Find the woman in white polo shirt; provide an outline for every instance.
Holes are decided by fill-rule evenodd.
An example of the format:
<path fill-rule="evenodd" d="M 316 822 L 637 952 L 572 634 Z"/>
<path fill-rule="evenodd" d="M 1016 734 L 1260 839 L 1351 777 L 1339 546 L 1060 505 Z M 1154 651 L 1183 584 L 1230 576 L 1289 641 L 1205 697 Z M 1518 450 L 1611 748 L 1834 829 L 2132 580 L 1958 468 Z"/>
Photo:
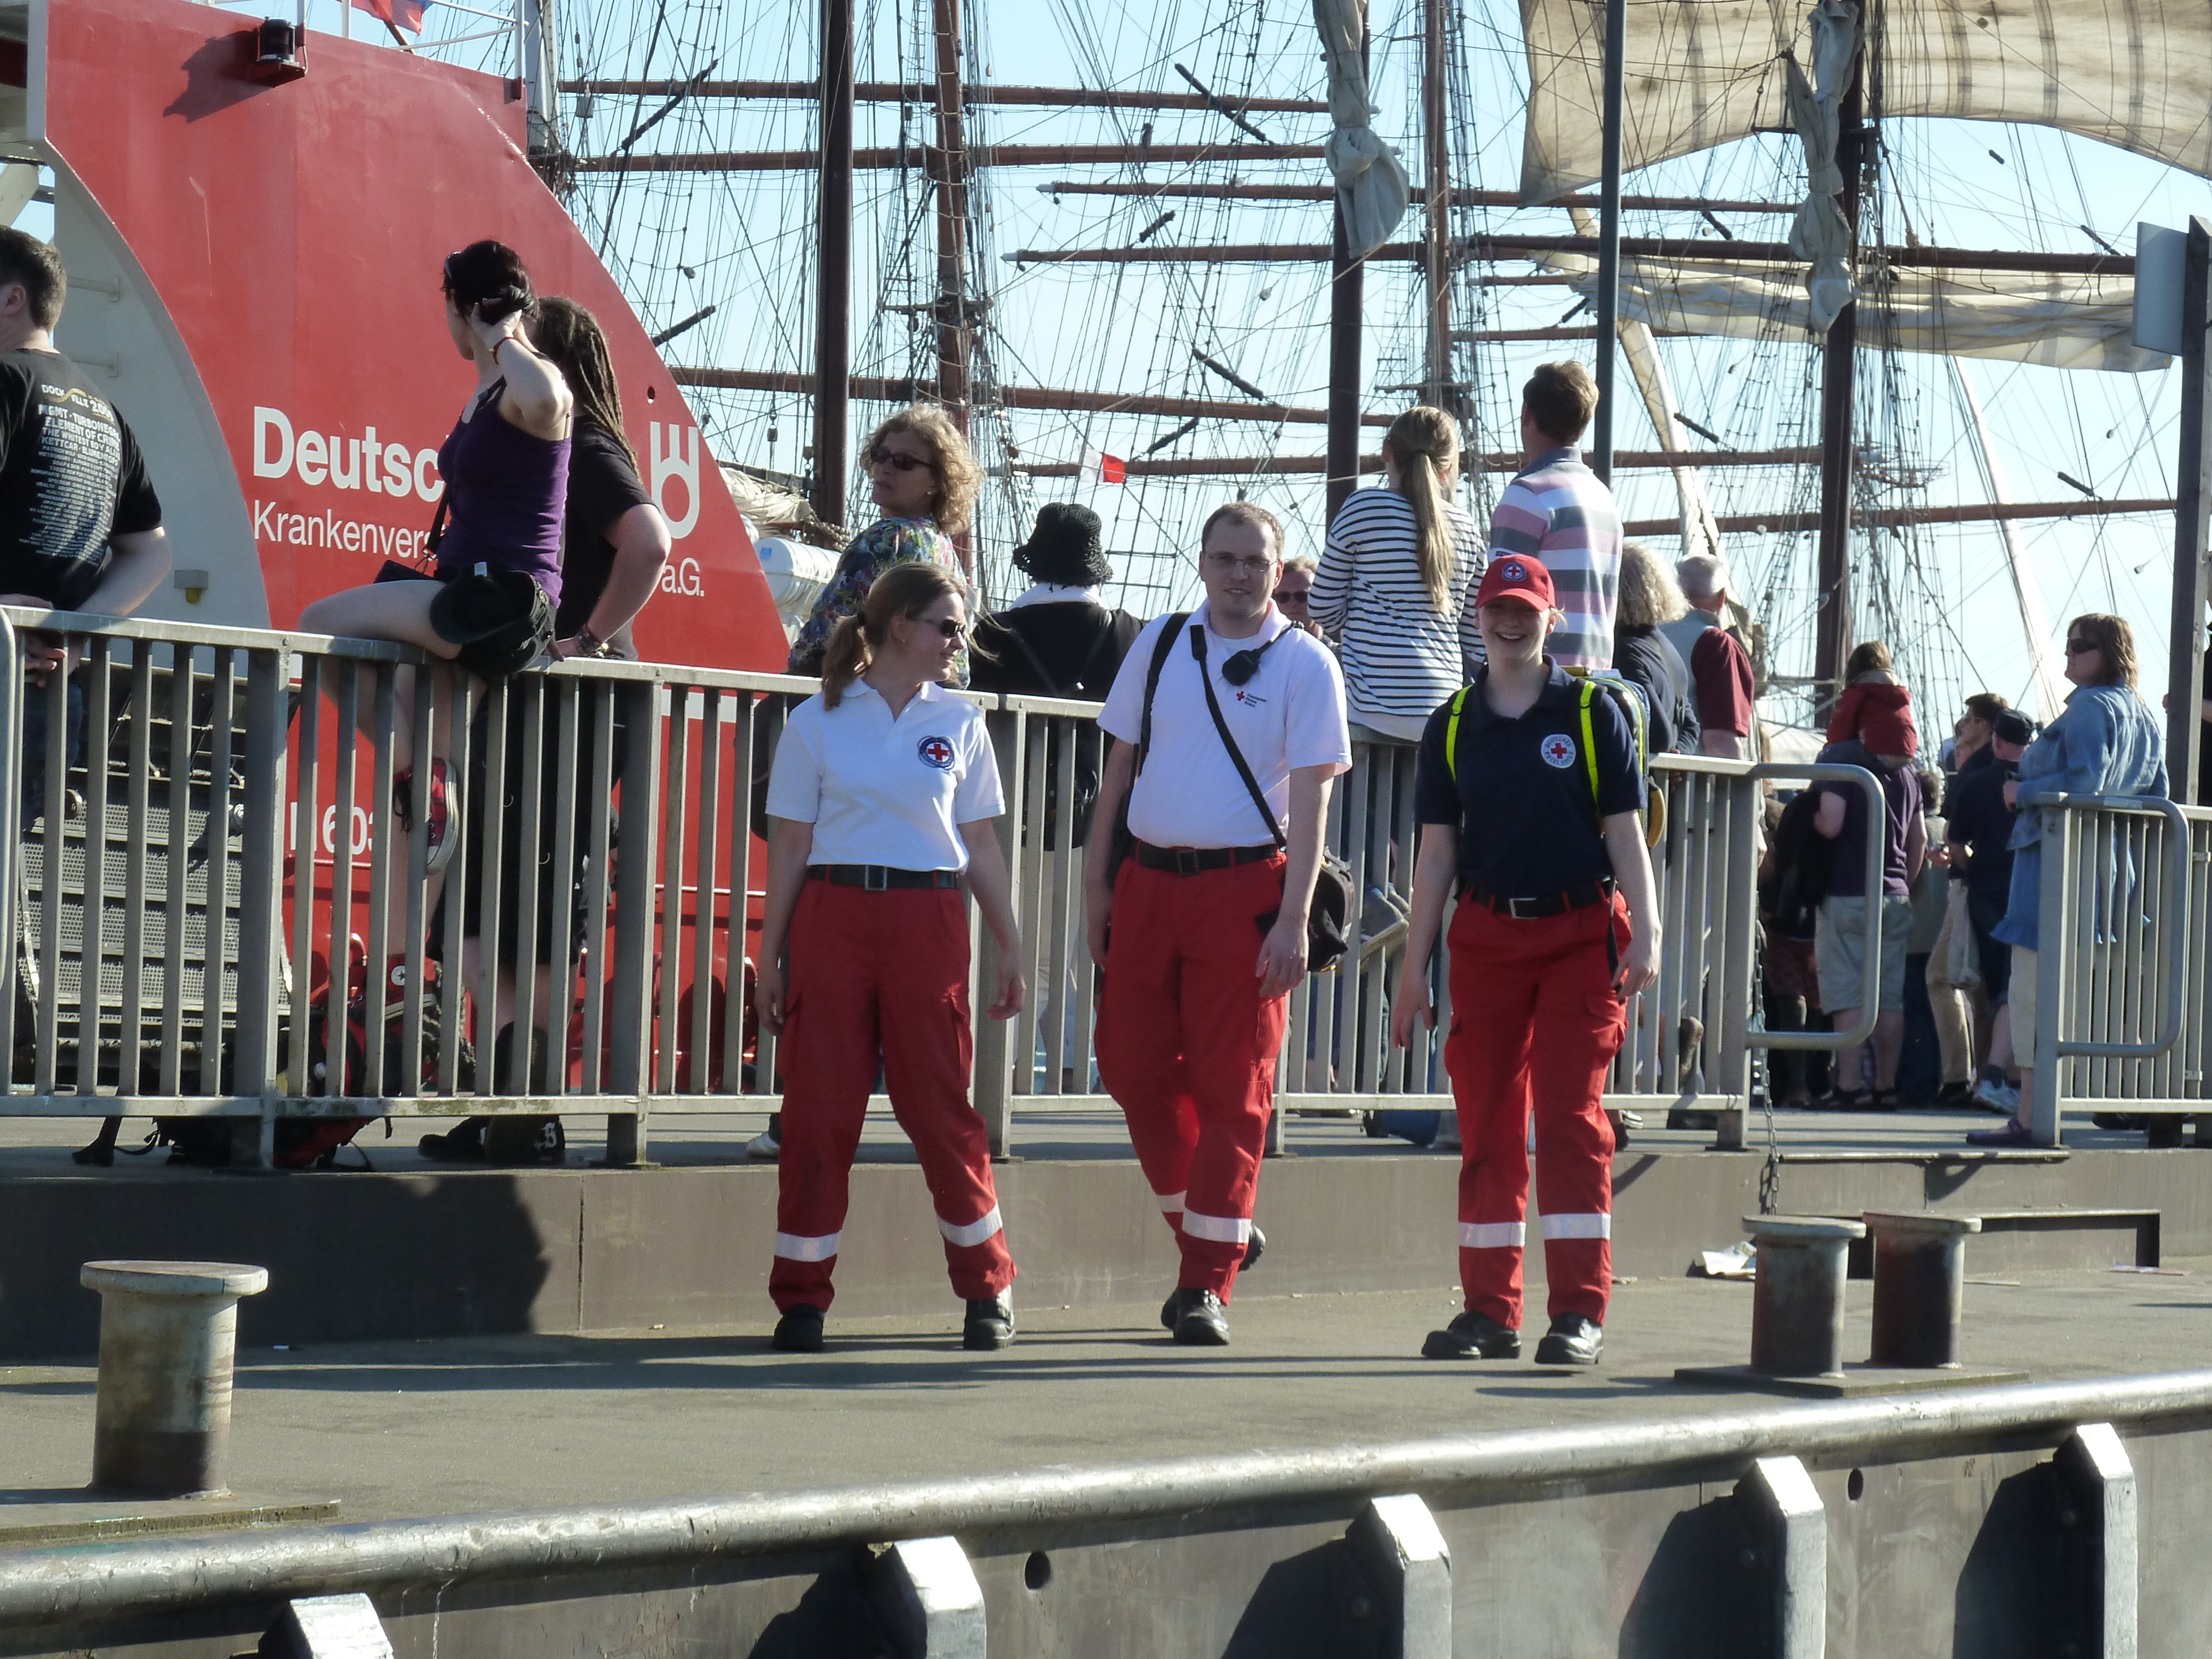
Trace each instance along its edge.
<path fill-rule="evenodd" d="M 785 1079 L 777 1238 L 769 1291 L 781 1313 L 773 1346 L 789 1352 L 819 1352 L 857 1143 L 879 1064 L 897 1120 L 915 1144 L 935 1206 L 954 1291 L 966 1301 L 965 1347 L 1003 1347 L 1015 1334 L 1009 1290 L 1016 1271 L 1002 1233 L 984 1124 L 970 1103 L 969 929 L 961 895 L 963 872 L 1001 951 L 993 1018 L 1018 1013 L 1024 991 L 1008 876 L 992 823 L 1005 809 L 997 765 L 981 708 L 941 684 L 965 638 L 964 592 L 957 577 L 933 563 L 902 563 L 877 576 L 860 614 L 838 623 L 824 657 L 822 692 L 793 709 L 775 757 L 766 805 L 772 825 L 755 1003 L 763 1030 L 782 1037 L 778 1060 Z"/>

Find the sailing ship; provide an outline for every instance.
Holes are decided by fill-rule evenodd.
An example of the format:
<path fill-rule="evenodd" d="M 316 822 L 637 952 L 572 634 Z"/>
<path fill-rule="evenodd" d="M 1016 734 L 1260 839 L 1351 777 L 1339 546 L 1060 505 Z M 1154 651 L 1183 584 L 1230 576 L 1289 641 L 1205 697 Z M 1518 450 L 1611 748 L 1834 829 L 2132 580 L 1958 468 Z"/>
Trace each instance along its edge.
<path fill-rule="evenodd" d="M 2057 524 L 2091 567 L 2061 602 L 2136 611 L 2171 555 L 2167 358 L 2132 345 L 2129 203 L 2079 184 L 2080 160 L 2129 149 L 2180 177 L 2211 172 L 2208 26 L 2175 5 L 2041 7 L 2020 0 L 1717 0 L 1620 4 L 1619 112 L 1607 122 L 1604 0 L 1407 0 L 1393 10 L 1317 0 L 1310 16 L 1248 0 L 1133 15 L 1111 39 L 1098 16 L 1060 3 L 997 29 L 983 0 L 905 0 L 863 14 L 847 0 L 732 15 L 705 3 L 574 7 L 558 40 L 562 95 L 536 144 L 541 167 L 617 274 L 750 500 L 826 543 L 867 510 L 850 464 L 855 434 L 909 398 L 951 407 L 993 477 L 967 549 L 988 596 L 1015 587 L 1005 562 L 1040 501 L 1079 492 L 1109 520 L 1122 602 L 1149 613 L 1188 596 L 1195 525 L 1225 495 L 1269 501 L 1312 551 L 1336 502 L 1376 469 L 1379 428 L 1415 400 L 1454 410 L 1464 426 L 1467 506 L 1481 514 L 1516 465 L 1518 386 L 1537 357 L 1590 352 L 1617 365 L 1595 451 L 1611 467 L 1633 534 L 1728 556 L 1763 652 L 1764 710 L 1778 726 L 1808 725 L 1856 637 L 1887 636 L 1909 682 L 1939 703 L 1987 684 L 2047 711 L 2060 691 L 2028 534 Z M 2005 436 L 2046 407 L 2068 444 L 2024 459 Z M 1995 213 L 1972 169 L 2020 185 L 2013 211 Z M 2072 167 L 2075 200 L 2030 176 Z"/>

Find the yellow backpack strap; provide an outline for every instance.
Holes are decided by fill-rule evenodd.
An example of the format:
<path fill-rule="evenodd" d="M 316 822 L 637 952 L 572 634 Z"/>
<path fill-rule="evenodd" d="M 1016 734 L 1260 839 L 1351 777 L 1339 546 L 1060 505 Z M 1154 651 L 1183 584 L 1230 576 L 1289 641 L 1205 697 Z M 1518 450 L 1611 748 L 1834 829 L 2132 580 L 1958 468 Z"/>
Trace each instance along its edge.
<path fill-rule="evenodd" d="M 1467 688 L 1463 687 L 1451 699 L 1446 732 L 1446 753 L 1448 774 L 1455 785 L 1456 781 L 1457 734 L 1467 695 Z"/>
<path fill-rule="evenodd" d="M 1580 688 L 1579 708 L 1583 748 L 1593 795 L 1593 804 L 1602 824 L 1602 817 L 1598 763 L 1594 743 L 1594 724 L 1592 707 L 1597 687 L 1595 681 L 1584 679 Z"/>

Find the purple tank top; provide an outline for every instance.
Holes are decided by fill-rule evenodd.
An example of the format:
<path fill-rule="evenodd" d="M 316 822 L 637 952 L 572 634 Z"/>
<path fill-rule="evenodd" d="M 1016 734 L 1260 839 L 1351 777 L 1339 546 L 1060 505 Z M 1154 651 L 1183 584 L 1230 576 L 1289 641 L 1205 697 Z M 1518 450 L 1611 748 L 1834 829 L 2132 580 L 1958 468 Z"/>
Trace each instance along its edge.
<path fill-rule="evenodd" d="M 501 416 L 496 404 L 507 385 L 501 378 L 480 394 L 471 417 L 458 422 L 438 453 L 438 465 L 449 496 L 447 521 L 439 550 L 436 569 L 441 578 L 466 573 L 477 562 L 528 573 L 557 606 L 561 592 L 562 532 L 570 452 L 569 440 L 547 441 L 527 432 Z"/>

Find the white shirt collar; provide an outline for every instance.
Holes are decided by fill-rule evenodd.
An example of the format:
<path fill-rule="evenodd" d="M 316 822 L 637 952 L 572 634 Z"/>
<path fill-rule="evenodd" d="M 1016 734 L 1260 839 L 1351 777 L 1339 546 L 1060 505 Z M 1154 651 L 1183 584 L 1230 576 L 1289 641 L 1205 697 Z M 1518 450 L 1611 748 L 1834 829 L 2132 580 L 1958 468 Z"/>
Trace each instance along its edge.
<path fill-rule="evenodd" d="M 1036 605 L 1062 603 L 1088 603 L 1103 606 L 1102 589 L 1096 586 L 1074 586 L 1037 582 L 1004 608 L 1010 610 Z"/>
<path fill-rule="evenodd" d="M 1232 643 L 1236 649 L 1250 649 L 1267 645 L 1295 625 L 1280 612 L 1271 599 L 1256 633 L 1250 636 L 1225 643 Z M 1192 621 L 1206 625 L 1211 635 L 1210 599 L 1202 600 L 1190 616 Z"/>
<path fill-rule="evenodd" d="M 863 678 L 856 677 L 847 689 L 846 696 L 872 696 L 883 702 L 881 693 Z M 936 701 L 950 695 L 946 688 L 936 682 L 924 682 L 919 688 L 917 695 L 921 701 Z"/>

